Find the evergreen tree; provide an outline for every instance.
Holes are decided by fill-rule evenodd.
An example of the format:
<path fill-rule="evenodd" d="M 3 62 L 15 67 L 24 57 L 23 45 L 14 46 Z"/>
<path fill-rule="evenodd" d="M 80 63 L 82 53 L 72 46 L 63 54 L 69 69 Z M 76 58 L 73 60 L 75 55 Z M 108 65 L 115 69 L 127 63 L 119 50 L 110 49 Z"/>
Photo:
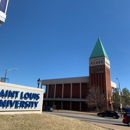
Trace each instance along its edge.
<path fill-rule="evenodd" d="M 123 108 L 126 108 L 126 106 L 130 106 L 130 93 L 128 89 L 126 88 L 125 87 L 122 91 L 121 96 L 122 94 L 122 102 Z"/>

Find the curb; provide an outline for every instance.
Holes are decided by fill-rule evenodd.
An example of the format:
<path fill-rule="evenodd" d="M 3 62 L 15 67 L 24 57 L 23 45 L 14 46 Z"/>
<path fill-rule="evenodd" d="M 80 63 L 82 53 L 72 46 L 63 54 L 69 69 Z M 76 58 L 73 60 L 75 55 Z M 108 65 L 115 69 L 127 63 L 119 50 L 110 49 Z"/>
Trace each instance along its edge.
<path fill-rule="evenodd" d="M 101 127 L 105 129 L 111 130 L 115 130 L 115 129 L 103 126 L 102 125 L 93 123 L 95 125 Z"/>
<path fill-rule="evenodd" d="M 59 110 L 54 110 L 54 112 L 63 113 L 67 113 L 80 114 L 91 115 L 95 115 L 96 117 L 97 113 L 95 112 L 96 113 L 92 112 L 83 112 L 75 111 L 71 111 Z"/>

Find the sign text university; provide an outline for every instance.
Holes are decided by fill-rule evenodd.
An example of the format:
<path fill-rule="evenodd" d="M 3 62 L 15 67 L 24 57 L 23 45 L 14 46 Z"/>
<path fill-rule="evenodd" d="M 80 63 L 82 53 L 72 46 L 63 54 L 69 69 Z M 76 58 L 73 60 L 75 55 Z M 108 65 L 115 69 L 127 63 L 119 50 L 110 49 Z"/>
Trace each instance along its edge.
<path fill-rule="evenodd" d="M 3 107 L 1 108 L 5 107 L 6 108 L 8 107 L 12 108 L 10 107 L 19 108 L 32 108 L 32 107 L 36 108 L 39 102 L 36 100 L 40 99 L 39 93 L 34 93 L 24 92 L 26 93 L 18 91 L 5 90 L 5 92 L 3 88 L 0 92 L 0 98 L 1 96 L 2 100 L 0 100 L 0 107 Z M 8 98 L 11 98 L 9 101 Z M 19 98 L 20 96 L 20 100 Z M 15 100 L 12 100 L 13 99 Z"/>

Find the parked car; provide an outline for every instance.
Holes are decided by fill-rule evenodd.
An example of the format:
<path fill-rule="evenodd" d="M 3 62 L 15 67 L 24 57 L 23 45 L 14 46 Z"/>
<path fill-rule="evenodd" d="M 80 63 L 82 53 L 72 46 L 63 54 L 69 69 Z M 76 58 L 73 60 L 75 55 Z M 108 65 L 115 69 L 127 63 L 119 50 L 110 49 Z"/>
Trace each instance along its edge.
<path fill-rule="evenodd" d="M 98 113 L 97 116 L 102 117 L 113 117 L 114 119 L 118 119 L 120 116 L 118 112 L 117 111 L 113 111 L 107 110 L 106 111 Z"/>
<path fill-rule="evenodd" d="M 53 108 L 48 106 L 43 106 L 43 110 L 42 108 L 43 111 L 53 112 Z"/>
<path fill-rule="evenodd" d="M 128 124 L 129 128 L 130 126 L 130 113 L 125 113 L 123 117 L 122 123 L 123 122 L 124 124 Z"/>

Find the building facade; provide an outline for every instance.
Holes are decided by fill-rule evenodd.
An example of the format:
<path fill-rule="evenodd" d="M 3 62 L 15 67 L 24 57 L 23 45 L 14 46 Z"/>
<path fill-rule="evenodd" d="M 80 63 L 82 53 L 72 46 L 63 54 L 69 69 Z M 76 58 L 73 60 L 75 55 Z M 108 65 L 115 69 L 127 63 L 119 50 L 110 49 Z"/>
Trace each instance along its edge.
<path fill-rule="evenodd" d="M 42 80 L 41 85 L 47 86 L 46 87 L 46 91 L 44 95 L 44 105 L 53 106 L 55 105 L 57 109 L 77 110 L 78 111 L 87 111 L 91 109 L 89 105 L 85 103 L 88 92 L 88 90 L 92 87 L 99 87 L 104 95 L 105 95 L 105 109 L 112 109 L 111 99 L 112 93 L 112 88 L 113 88 L 117 87 L 115 83 L 111 81 L 110 74 L 110 62 L 106 52 L 100 39 L 98 37 L 98 39 L 95 46 L 89 59 L 89 76 L 80 77 L 64 78 L 54 79 Z"/>

